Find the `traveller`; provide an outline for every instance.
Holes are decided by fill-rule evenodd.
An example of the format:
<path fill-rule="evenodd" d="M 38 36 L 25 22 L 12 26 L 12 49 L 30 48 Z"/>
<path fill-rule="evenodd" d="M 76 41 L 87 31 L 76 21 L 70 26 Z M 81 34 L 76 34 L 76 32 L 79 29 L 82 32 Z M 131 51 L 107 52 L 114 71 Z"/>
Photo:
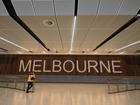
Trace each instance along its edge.
<path fill-rule="evenodd" d="M 29 93 L 29 91 L 32 87 L 33 89 L 35 79 L 35 75 L 34 72 L 31 72 L 28 76 L 27 82 L 27 86 L 26 93 Z"/>

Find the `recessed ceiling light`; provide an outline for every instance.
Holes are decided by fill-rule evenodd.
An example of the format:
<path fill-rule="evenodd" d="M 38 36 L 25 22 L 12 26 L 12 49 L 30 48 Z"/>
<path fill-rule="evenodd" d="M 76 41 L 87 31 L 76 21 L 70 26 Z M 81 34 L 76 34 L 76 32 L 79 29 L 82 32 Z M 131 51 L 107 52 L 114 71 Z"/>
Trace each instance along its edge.
<path fill-rule="evenodd" d="M 98 52 L 94 52 L 93 54 L 98 54 Z"/>
<path fill-rule="evenodd" d="M 126 52 L 124 50 L 123 52 L 119 52 L 119 54 L 125 54 Z"/>
<path fill-rule="evenodd" d="M 21 54 L 23 53 L 20 51 L 16 51 L 16 53 Z"/>
<path fill-rule="evenodd" d="M 85 51 L 82 51 L 82 53 L 85 53 Z"/>
<path fill-rule="evenodd" d="M 46 54 L 46 51 L 42 51 L 41 53 Z"/>
<path fill-rule="evenodd" d="M 90 49 L 85 50 L 88 51 L 90 51 Z"/>
<path fill-rule="evenodd" d="M 53 27 L 54 25 L 54 21 L 49 19 L 44 20 L 42 21 L 43 25 L 49 27 Z"/>

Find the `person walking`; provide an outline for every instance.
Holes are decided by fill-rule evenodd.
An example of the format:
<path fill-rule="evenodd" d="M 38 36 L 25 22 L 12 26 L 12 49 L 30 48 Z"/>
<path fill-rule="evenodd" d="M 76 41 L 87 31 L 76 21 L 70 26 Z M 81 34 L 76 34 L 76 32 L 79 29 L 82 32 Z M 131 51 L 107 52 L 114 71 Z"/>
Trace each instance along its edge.
<path fill-rule="evenodd" d="M 29 91 L 34 85 L 35 77 L 36 79 L 34 72 L 32 72 L 28 75 L 27 82 L 27 86 L 26 93 L 29 93 Z"/>

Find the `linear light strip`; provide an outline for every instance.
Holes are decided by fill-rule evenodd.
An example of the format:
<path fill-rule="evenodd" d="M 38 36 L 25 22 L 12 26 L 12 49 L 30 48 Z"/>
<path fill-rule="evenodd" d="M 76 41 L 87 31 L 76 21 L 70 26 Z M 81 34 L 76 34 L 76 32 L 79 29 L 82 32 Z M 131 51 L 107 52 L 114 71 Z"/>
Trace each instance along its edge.
<path fill-rule="evenodd" d="M 4 41 L 13 45 L 26 51 L 29 52 L 29 50 L 25 48 L 14 43 L 2 37 L 0 37 L 0 39 Z"/>
<path fill-rule="evenodd" d="M 132 43 L 128 45 L 127 45 L 115 50 L 114 52 L 117 52 L 124 49 L 134 45 L 140 43 L 140 41 L 138 41 L 133 43 Z"/>
<path fill-rule="evenodd" d="M 76 20 L 76 18 L 78 17 L 74 16 L 73 25 L 72 32 L 71 43 L 69 53 L 71 53 L 73 49 L 73 46 L 75 33 Z"/>

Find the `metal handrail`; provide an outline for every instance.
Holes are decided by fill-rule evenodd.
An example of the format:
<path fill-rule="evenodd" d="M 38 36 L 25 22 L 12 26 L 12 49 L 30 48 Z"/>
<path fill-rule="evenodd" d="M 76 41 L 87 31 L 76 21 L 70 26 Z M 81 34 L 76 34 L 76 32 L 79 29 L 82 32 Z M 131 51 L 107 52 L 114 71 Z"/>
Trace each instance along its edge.
<path fill-rule="evenodd" d="M 2 78 L 1 77 L 0 82 L 5 83 L 6 83 L 6 86 L 0 86 L 0 88 L 7 88 L 19 90 L 25 91 L 26 85 L 25 77 L 23 82 L 16 81 L 18 80 L 16 79 L 22 79 L 24 78 L 13 76 L 1 76 Z M 17 87 L 18 85 L 18 83 L 23 83 L 23 89 L 21 89 Z M 13 83 L 13 86 L 9 86 L 9 84 L 10 84 Z M 2 79 L 2 80 L 1 81 L 1 79 Z"/>
<path fill-rule="evenodd" d="M 140 90 L 140 88 L 137 88 L 137 85 L 140 85 L 140 84 L 131 83 L 128 81 L 137 79 L 139 78 L 116 78 L 108 80 L 107 86 L 108 90 L 109 95 L 110 94 L 124 92 L 138 90 Z M 113 85 L 115 85 L 114 91 L 111 91 L 112 80 L 113 81 L 118 81 L 116 82 L 121 81 L 121 83 L 113 83 Z M 120 87 L 120 85 L 121 85 L 124 84 L 125 86 L 126 87 L 122 90 Z M 129 85 L 127 84 L 131 84 L 131 87 L 133 84 L 134 88 L 129 88 Z M 124 80 L 125 80 L 125 81 L 124 82 Z"/>

